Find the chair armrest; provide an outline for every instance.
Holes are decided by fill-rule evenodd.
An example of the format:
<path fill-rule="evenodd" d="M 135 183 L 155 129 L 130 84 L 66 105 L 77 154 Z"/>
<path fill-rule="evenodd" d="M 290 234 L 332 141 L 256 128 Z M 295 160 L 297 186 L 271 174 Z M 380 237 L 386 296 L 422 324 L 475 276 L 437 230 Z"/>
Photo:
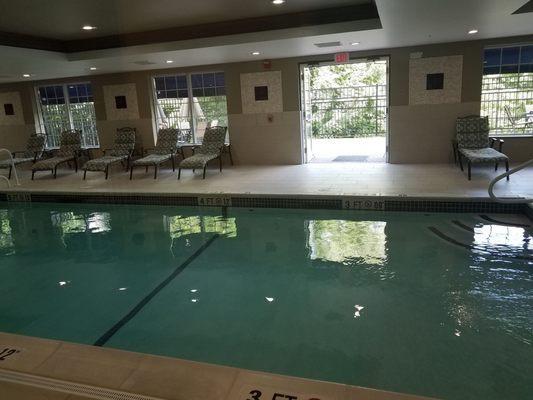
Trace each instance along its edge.
<path fill-rule="evenodd" d="M 502 152 L 503 148 L 503 146 L 505 142 L 503 139 L 499 138 L 492 137 L 491 140 L 490 147 L 493 148 L 495 143 L 498 142 L 498 151 Z"/>

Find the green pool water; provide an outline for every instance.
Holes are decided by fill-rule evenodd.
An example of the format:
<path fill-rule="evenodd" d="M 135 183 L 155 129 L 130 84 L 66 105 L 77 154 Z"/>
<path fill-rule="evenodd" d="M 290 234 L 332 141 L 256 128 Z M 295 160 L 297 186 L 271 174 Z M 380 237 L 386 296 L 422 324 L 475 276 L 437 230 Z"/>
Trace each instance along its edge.
<path fill-rule="evenodd" d="M 529 227 L 505 226 L 471 214 L 381 213 L 303 210 L 181 208 L 177 207 L 50 204 L 18 205 L 0 203 L 0 331 L 97 345 L 329 381 L 449 399 L 527 399 L 533 392 L 533 243 Z M 510 216 L 492 216 L 510 222 Z"/>

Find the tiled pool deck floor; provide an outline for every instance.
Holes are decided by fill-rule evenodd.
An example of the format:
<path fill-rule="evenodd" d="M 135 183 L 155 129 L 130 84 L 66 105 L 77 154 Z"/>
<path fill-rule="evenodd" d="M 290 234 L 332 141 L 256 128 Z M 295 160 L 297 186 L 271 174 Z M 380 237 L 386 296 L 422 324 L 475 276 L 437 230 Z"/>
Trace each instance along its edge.
<path fill-rule="evenodd" d="M 103 173 L 88 172 L 87 180 L 82 180 L 83 171 L 76 173 L 69 169 L 58 170 L 58 178 L 54 180 L 50 173 L 42 172 L 37 175 L 35 180 L 31 182 L 31 173 L 28 169 L 19 171 L 21 185 L 12 189 L 19 190 L 54 192 L 67 192 L 144 193 L 185 194 L 218 193 L 270 195 L 321 195 L 394 196 L 453 198 L 488 198 L 487 188 L 490 180 L 498 174 L 490 165 L 473 169 L 472 181 L 468 181 L 465 174 L 457 167 L 451 164 L 416 165 L 412 164 L 348 163 L 326 163 L 289 166 L 244 166 L 226 167 L 221 174 L 217 169 L 209 169 L 206 180 L 202 180 L 200 172 L 183 171 L 181 180 L 177 181 L 176 174 L 169 168 L 162 169 L 157 180 L 153 180 L 153 169 L 146 174 L 142 168 L 135 171 L 133 180 L 129 181 L 129 174 L 117 167 L 111 172 L 108 182 L 104 178 Z M 509 182 L 501 181 L 496 188 L 496 194 L 504 196 L 533 198 L 533 168 L 514 174 Z M 0 190 L 4 190 L 5 182 L 0 182 Z"/>
<path fill-rule="evenodd" d="M 18 348 L 21 352 L 0 362 L 0 391 L 2 399 L 17 400 L 78 400 L 91 398 L 24 384 L 6 382 L 5 376 L 14 372 L 55 379 L 64 382 L 71 382 L 170 400 L 245 400 L 251 397 L 250 392 L 256 390 L 262 391 L 261 400 L 274 398 L 275 392 L 280 394 L 275 400 L 285 400 L 293 396 L 293 400 L 413 400 L 424 398 L 338 384 L 301 379 L 214 365 L 116 350 L 8 334 L 0 332 L 0 347 Z"/>

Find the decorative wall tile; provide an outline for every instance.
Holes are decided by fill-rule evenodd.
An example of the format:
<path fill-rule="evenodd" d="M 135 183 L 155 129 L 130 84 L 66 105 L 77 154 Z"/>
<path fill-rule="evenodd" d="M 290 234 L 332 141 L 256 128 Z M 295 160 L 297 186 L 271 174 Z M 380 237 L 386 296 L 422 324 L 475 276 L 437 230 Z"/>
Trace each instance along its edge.
<path fill-rule="evenodd" d="M 24 120 L 21 101 L 21 97 L 19 92 L 8 92 L 4 93 L 0 93 L 0 125 L 24 125 Z"/>
<path fill-rule="evenodd" d="M 138 102 L 136 88 L 136 86 L 133 82 L 128 84 L 112 85 L 107 85 L 103 87 L 107 120 L 134 120 L 139 119 Z M 116 98 L 125 98 L 125 101 L 117 103 Z M 116 104 L 127 106 L 123 108 L 118 108 Z"/>
<path fill-rule="evenodd" d="M 414 59 L 410 59 L 409 76 L 409 104 L 428 104 L 461 103 L 463 55 L 438 57 Z M 438 89 L 439 85 L 435 85 L 436 81 L 443 77 L 443 89 Z"/>
<path fill-rule="evenodd" d="M 268 71 L 270 72 L 249 73 L 241 74 L 241 84 L 242 110 L 244 114 L 261 113 L 274 113 L 283 111 L 282 82 L 281 71 Z"/>

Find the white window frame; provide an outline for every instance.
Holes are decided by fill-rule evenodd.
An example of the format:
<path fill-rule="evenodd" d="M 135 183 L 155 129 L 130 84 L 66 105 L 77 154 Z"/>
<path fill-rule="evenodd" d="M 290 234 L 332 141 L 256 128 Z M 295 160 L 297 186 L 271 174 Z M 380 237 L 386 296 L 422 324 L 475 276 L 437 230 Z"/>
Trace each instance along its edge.
<path fill-rule="evenodd" d="M 39 129 L 38 129 L 41 134 L 47 134 L 42 111 L 42 105 L 40 100 L 40 96 L 39 89 L 44 87 L 55 86 L 60 86 L 62 87 L 65 100 L 66 109 L 67 109 L 68 122 L 70 129 L 75 129 L 73 121 L 71 107 L 70 98 L 68 94 L 68 86 L 75 85 L 91 85 L 92 90 L 92 82 L 88 81 L 81 81 L 79 82 L 59 83 L 55 84 L 53 83 L 36 86 L 34 88 L 34 93 L 37 112 Z M 100 145 L 96 146 L 90 146 L 86 148 L 99 148 Z M 50 149 L 56 149 L 60 147 L 47 147 Z M 93 107 L 94 105 L 94 91 L 93 93 Z M 96 117 L 94 123 L 96 124 Z"/>
<path fill-rule="evenodd" d="M 156 131 L 158 126 L 158 120 L 157 109 L 158 105 L 157 90 L 155 80 L 155 78 L 185 76 L 187 81 L 187 86 L 189 105 L 189 120 L 193 142 L 189 144 L 199 144 L 196 140 L 196 133 L 197 123 L 193 112 L 194 104 L 194 100 L 192 84 L 192 75 L 200 74 L 215 74 L 220 73 L 224 74 L 224 87 L 227 91 L 226 79 L 226 72 L 222 70 L 204 70 L 202 71 L 194 71 L 179 73 L 156 74 L 151 76 L 151 80 L 153 107 L 155 125 Z M 226 105 L 226 115 L 228 115 L 227 104 Z M 226 102 L 227 100 L 227 92 L 226 93 Z"/>

